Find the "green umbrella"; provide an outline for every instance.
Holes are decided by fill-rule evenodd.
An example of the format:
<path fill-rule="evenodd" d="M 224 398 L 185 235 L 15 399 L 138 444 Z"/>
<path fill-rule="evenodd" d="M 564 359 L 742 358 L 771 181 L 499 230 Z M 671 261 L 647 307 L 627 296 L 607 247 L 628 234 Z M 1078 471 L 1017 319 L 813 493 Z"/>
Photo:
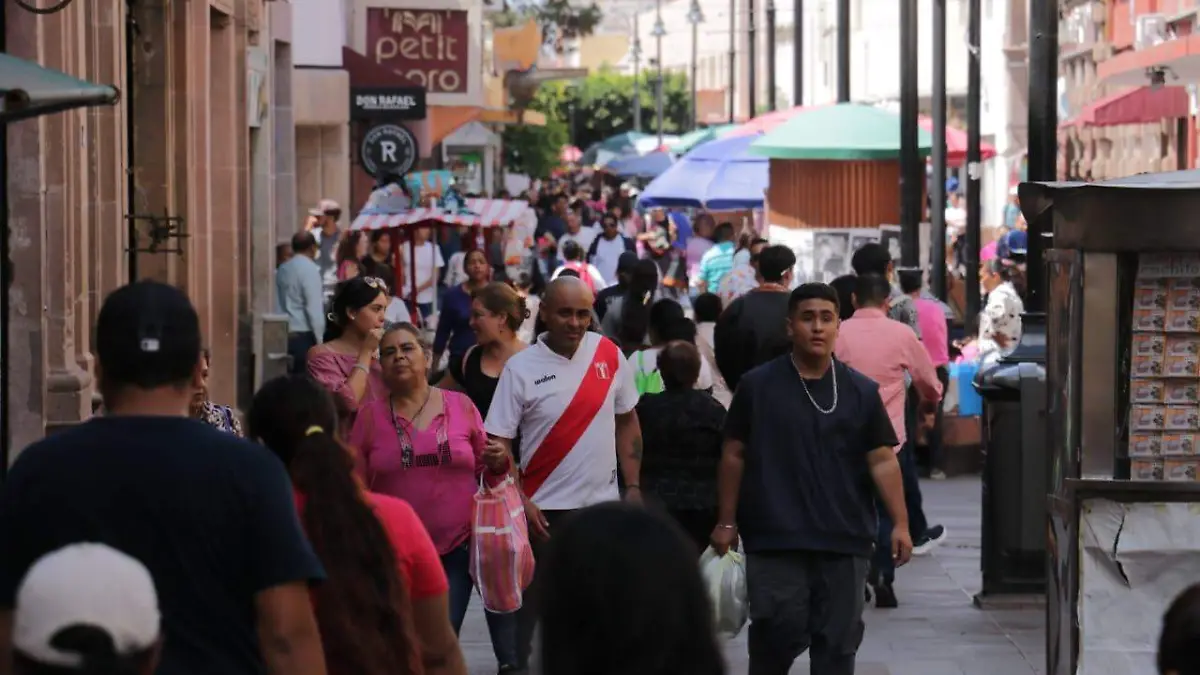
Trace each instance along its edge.
<path fill-rule="evenodd" d="M 590 146 L 583 154 L 579 163 L 583 166 L 589 166 L 606 163 L 600 161 L 601 153 L 606 153 L 603 158 L 608 161 L 617 156 L 629 154 L 643 154 L 639 150 L 639 146 L 647 146 L 650 135 L 634 131 L 630 131 L 612 136 Z"/>
<path fill-rule="evenodd" d="M 786 122 L 757 140 L 750 147 L 750 153 L 774 159 L 814 160 L 885 160 L 899 158 L 901 129 L 900 115 L 878 107 L 854 103 L 843 103 L 835 105 L 821 106 L 799 112 Z M 918 150 L 926 155 L 932 147 L 931 136 L 927 131 L 917 128 Z"/>
<path fill-rule="evenodd" d="M 671 152 L 678 155 L 682 155 L 705 143 L 721 138 L 738 125 L 725 124 L 698 129 L 683 135 L 675 143 L 668 145 Z"/>
<path fill-rule="evenodd" d="M 0 54 L 0 96 L 4 99 L 0 103 L 0 124 L 81 107 L 115 104 L 119 97 L 117 90 L 110 86 L 92 84 L 56 70 L 48 69 L 31 62 L 5 54 Z"/>

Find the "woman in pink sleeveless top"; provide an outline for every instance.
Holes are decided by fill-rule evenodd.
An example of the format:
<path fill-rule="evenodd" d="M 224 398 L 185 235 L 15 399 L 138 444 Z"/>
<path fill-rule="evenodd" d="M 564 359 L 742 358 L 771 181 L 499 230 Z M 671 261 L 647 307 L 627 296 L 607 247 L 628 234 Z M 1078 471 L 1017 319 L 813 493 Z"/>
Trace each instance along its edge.
<path fill-rule="evenodd" d="M 487 440 L 480 414 L 466 394 L 435 388 L 428 383 L 430 357 L 428 346 L 422 342 L 419 330 L 410 324 L 396 324 L 384 336 L 379 346 L 386 392 L 383 397 L 361 406 L 348 442 L 357 449 L 358 474 L 369 491 L 405 500 L 412 506 L 432 538 L 449 581 L 450 618 L 456 632 L 461 628 L 474 586 L 469 573 L 469 546 L 473 498 L 483 478 L 496 483 L 508 474 L 511 459 L 507 456 L 493 457 L 485 455 Z M 486 613 L 500 670 L 518 666 L 515 625 L 515 615 Z"/>

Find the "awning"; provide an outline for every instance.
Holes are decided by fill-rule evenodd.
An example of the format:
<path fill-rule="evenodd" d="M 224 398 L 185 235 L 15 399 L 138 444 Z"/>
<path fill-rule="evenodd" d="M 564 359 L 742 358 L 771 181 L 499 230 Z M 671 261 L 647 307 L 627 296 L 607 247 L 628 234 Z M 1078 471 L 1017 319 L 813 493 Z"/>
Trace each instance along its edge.
<path fill-rule="evenodd" d="M 68 75 L 7 54 L 0 53 L 0 93 L 4 94 L 0 107 L 0 122 L 6 123 L 77 108 L 115 104 L 119 99 L 119 91 L 111 86 L 93 84 Z"/>
<path fill-rule="evenodd" d="M 547 124 L 547 119 L 544 113 L 533 110 L 526 110 L 522 113 L 516 110 L 484 109 L 480 118 L 480 122 L 502 125 L 522 125 L 543 127 Z"/>
<path fill-rule="evenodd" d="M 398 213 L 383 213 L 366 207 L 356 218 L 351 226 L 351 230 L 374 230 L 394 228 L 430 221 L 453 225 L 470 226 L 495 227 L 510 225 L 529 209 L 528 202 L 521 200 L 481 199 L 466 199 L 465 213 L 454 213 L 445 211 L 439 208 L 418 208 Z"/>
<path fill-rule="evenodd" d="M 1158 122 L 1164 119 L 1184 118 L 1188 116 L 1188 97 L 1185 87 L 1156 87 L 1142 86 L 1105 97 L 1088 105 L 1078 114 L 1061 124 L 1063 128 L 1075 126 L 1084 127 L 1097 127 L 1130 124 L 1141 124 Z"/>
<path fill-rule="evenodd" d="M 1105 85 L 1138 87 L 1150 84 L 1148 70 L 1164 68 L 1165 86 L 1180 86 L 1200 82 L 1200 33 L 1172 39 L 1148 48 L 1123 52 L 1101 62 L 1097 66 L 1097 78 Z"/>

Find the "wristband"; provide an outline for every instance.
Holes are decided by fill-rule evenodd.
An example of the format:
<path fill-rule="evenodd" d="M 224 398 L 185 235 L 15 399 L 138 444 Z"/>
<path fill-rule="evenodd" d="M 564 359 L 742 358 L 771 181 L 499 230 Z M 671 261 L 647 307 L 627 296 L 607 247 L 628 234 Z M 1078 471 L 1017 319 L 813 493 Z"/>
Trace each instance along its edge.
<path fill-rule="evenodd" d="M 367 367 L 357 363 L 352 367 L 352 370 L 361 370 L 365 374 L 369 376 L 370 374 L 370 369 Z"/>
<path fill-rule="evenodd" d="M 717 527 L 723 529 L 727 529 L 731 530 L 736 528 L 736 524 L 717 524 Z"/>
<path fill-rule="evenodd" d="M 636 484 L 629 484 L 631 485 L 626 485 L 626 490 L 632 489 L 636 489 L 640 490 L 640 485 Z"/>

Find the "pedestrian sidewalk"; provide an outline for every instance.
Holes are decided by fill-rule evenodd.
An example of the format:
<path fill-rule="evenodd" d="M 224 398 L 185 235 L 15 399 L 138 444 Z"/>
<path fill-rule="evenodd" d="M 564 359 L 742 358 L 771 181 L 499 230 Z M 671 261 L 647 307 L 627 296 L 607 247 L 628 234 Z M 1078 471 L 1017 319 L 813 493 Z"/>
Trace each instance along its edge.
<path fill-rule="evenodd" d="M 925 509 L 931 523 L 941 523 L 950 531 L 948 541 L 928 556 L 917 558 L 898 572 L 896 588 L 901 607 L 891 610 L 866 610 L 866 637 L 859 652 L 857 675 L 1040 675 L 1045 672 L 1044 609 L 979 610 L 971 602 L 980 585 L 980 533 L 981 511 L 979 478 L 961 478 L 942 481 L 922 481 Z M 471 675 L 492 675 L 497 671 L 481 609 L 476 602 L 467 616 L 461 639 Z M 726 653 L 730 666 L 729 675 L 744 675 L 747 671 L 745 631 L 727 645 Z M 799 658 L 791 675 L 809 674 L 807 656 Z"/>

